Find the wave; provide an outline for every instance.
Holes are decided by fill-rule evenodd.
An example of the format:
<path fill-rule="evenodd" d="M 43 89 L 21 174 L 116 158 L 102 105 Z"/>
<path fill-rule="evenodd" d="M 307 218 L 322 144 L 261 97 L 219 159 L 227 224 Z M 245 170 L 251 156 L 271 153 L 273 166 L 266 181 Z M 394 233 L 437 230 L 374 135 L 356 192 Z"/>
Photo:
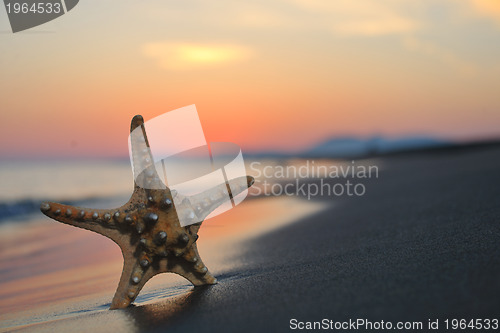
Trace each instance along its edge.
<path fill-rule="evenodd" d="M 0 223 L 5 223 L 9 221 L 18 221 L 29 220 L 38 217 L 42 217 L 40 210 L 40 204 L 44 201 L 51 201 L 74 206 L 100 208 L 110 208 L 119 206 L 125 202 L 126 198 L 123 196 L 112 196 L 102 197 L 96 196 L 94 197 L 90 197 L 73 200 L 42 200 L 30 198 L 26 198 L 13 201 L 8 201 L 0 202 Z"/>

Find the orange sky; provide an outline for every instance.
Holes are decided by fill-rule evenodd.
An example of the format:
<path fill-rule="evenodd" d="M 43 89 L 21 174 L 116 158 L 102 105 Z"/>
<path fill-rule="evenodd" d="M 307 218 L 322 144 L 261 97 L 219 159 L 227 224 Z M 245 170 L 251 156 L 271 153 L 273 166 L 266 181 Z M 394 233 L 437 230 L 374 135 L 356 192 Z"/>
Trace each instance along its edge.
<path fill-rule="evenodd" d="M 245 4 L 232 1 L 138 1 L 86 0 L 57 20 L 24 32 L 11 34 L 4 9 L 0 7 L 0 108 L 2 115 L 0 126 L 0 156 L 128 156 L 127 139 L 130 118 L 141 113 L 146 120 L 178 107 L 196 104 L 208 141 L 234 141 L 247 151 L 269 149 L 298 151 L 335 135 L 388 135 L 427 134 L 462 140 L 499 137 L 500 119 L 500 2 L 494 0 L 434 1 L 411 2 L 396 0 L 377 1 L 261 0 Z"/>

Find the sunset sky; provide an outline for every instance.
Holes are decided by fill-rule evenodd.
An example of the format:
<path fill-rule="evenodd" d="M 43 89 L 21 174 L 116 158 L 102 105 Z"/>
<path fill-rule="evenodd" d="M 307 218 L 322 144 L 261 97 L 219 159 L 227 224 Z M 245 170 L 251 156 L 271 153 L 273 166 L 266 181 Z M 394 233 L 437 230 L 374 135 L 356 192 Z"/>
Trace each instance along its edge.
<path fill-rule="evenodd" d="M 500 137 L 500 0 L 443 0 L 439 1 L 367 0 L 317 0 L 191 1 L 83 0 L 69 13 L 51 22 L 13 35 L 4 8 L 0 7 L 0 111 L 0 157 L 82 156 L 87 157 L 128 157 L 127 137 L 131 117 L 141 113 L 146 120 L 180 107 L 196 104 L 208 141 L 229 141 L 239 144 L 244 151 L 276 150 L 300 151 L 330 137 L 350 135 L 365 137 L 376 135 L 396 136 L 422 134 L 457 140 L 475 140 Z"/>

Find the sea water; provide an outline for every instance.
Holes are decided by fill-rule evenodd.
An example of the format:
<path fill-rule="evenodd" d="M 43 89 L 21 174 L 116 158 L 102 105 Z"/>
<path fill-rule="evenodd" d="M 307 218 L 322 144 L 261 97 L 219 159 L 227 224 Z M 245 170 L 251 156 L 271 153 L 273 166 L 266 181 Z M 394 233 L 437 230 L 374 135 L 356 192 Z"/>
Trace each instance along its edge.
<path fill-rule="evenodd" d="M 76 160 L 44 161 L 0 161 L 0 223 L 31 219 L 39 212 L 39 206 L 42 201 L 53 201 L 81 206 L 87 206 L 95 208 L 114 207 L 109 205 L 115 203 L 124 203 L 133 190 L 133 181 L 130 161 L 125 160 Z"/>

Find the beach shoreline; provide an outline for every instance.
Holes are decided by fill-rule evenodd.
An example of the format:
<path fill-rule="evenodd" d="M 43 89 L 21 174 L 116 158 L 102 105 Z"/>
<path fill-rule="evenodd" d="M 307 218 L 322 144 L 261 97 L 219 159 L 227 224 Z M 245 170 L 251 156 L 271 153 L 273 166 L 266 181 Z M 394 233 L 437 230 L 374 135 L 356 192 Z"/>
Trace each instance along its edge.
<path fill-rule="evenodd" d="M 417 321 L 482 318 L 499 318 L 500 300 L 500 204 L 500 148 L 491 147 L 484 149 L 387 157 L 382 160 L 385 166 L 378 178 L 366 180 L 367 193 L 363 196 L 334 198 L 317 196 L 314 200 L 294 199 L 293 204 L 280 210 L 273 204 L 259 213 L 273 220 L 283 212 L 296 206 L 304 215 L 287 212 L 296 218 L 294 223 L 286 223 L 237 240 L 238 227 L 225 238 L 217 239 L 217 226 L 205 227 L 205 239 L 213 239 L 213 245 L 228 242 L 221 262 L 209 253 L 206 263 L 219 280 L 219 284 L 205 288 L 191 288 L 185 281 L 168 288 L 171 294 L 155 294 L 157 282 L 165 290 L 165 280 L 155 278 L 136 306 L 116 311 L 101 310 L 60 320 L 16 327 L 24 331 L 62 331 L 70 328 L 76 331 L 105 331 L 114 330 L 159 332 L 167 330 L 173 332 L 196 331 L 289 331 L 291 319 L 313 321 L 328 318 L 339 321 L 360 318 L 376 321 Z M 253 210 L 248 208 L 254 202 L 273 199 L 252 199 L 234 211 L 234 219 L 238 213 L 247 216 L 249 222 L 242 230 L 252 230 Z M 300 203 L 320 205 L 306 213 Z M 200 254 L 211 252 L 201 242 Z M 230 239 L 241 245 L 236 249 Z M 107 296 L 112 296 L 108 287 Z"/>

